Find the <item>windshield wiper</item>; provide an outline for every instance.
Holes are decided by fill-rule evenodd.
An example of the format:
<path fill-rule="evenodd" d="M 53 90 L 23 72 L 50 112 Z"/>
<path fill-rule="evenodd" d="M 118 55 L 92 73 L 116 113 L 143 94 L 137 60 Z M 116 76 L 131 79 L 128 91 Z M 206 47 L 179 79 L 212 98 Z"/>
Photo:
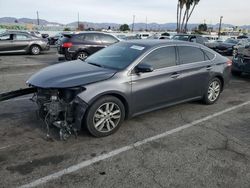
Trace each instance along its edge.
<path fill-rule="evenodd" d="M 102 67 L 102 65 L 96 63 L 88 62 L 87 63 L 95 66 Z"/>

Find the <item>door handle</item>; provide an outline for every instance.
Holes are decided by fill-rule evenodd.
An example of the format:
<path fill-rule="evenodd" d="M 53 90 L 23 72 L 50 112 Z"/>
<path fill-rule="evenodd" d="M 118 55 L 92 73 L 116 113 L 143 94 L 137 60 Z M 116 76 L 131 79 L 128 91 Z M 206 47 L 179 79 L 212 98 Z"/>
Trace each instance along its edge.
<path fill-rule="evenodd" d="M 206 69 L 206 70 L 210 71 L 208 70 L 212 70 L 213 67 L 211 66 L 207 66 Z"/>
<path fill-rule="evenodd" d="M 171 78 L 175 79 L 179 77 L 180 75 L 180 74 L 176 72 L 177 73 L 173 73 L 171 76 Z"/>

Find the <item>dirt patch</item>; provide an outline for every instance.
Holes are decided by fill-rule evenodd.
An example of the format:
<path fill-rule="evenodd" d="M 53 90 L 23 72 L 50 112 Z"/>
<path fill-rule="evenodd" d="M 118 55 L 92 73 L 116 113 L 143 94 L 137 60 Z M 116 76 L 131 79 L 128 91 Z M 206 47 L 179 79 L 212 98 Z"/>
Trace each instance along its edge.
<path fill-rule="evenodd" d="M 14 166 L 10 166 L 6 168 L 6 169 L 12 173 L 16 173 L 17 172 L 22 175 L 26 175 L 31 173 L 35 169 L 37 169 L 43 166 L 51 165 L 56 165 L 60 163 L 66 159 L 68 157 L 62 156 L 64 155 L 61 155 L 57 156 L 53 156 L 41 158 L 39 159 L 35 159 L 31 161 L 27 162 L 26 163 Z"/>
<path fill-rule="evenodd" d="M 228 104 L 233 105 L 238 105 L 244 102 L 245 101 L 239 100 L 233 100 L 235 101 L 231 101 L 227 102 Z"/>

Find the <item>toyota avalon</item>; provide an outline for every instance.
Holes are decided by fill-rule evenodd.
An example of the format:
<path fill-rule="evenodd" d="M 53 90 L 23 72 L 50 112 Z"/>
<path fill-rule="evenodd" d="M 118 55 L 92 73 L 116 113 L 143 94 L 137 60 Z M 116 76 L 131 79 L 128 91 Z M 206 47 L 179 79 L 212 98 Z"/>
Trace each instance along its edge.
<path fill-rule="evenodd" d="M 93 136 L 98 137 L 108 136 L 118 130 L 124 120 L 147 112 L 189 101 L 200 100 L 207 104 L 212 104 L 217 101 L 223 89 L 230 79 L 231 66 L 232 62 L 228 59 L 202 45 L 194 43 L 176 41 L 154 40 L 136 40 L 130 41 L 119 42 L 99 51 L 83 60 L 77 60 L 47 67 L 32 76 L 26 83 L 37 90 L 35 99 L 38 106 L 40 115 L 44 120 L 48 126 L 53 125 L 59 128 L 61 137 L 64 139 L 74 131 L 79 131 L 83 125 Z"/>

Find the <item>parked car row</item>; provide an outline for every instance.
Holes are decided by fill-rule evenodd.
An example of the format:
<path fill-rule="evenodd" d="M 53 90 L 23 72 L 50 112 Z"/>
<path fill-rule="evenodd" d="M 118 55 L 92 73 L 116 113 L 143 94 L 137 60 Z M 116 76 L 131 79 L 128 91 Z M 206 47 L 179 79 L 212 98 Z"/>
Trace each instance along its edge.
<path fill-rule="evenodd" d="M 170 33 L 155 34 L 151 35 L 147 33 L 142 33 L 132 36 L 128 36 L 120 34 L 116 36 L 108 33 L 98 32 L 93 31 L 76 33 L 75 32 L 59 33 L 54 36 L 50 37 L 46 34 L 42 34 L 37 31 L 7 31 L 4 33 L 0 34 L 0 53 L 29 53 L 35 55 L 39 54 L 42 51 L 49 50 L 49 45 L 56 45 L 59 54 L 65 56 L 65 59 L 68 60 L 83 59 L 92 54 L 105 47 L 123 40 L 143 39 L 170 40 Z M 225 41 L 217 40 L 213 42 L 210 42 L 217 38 L 216 37 L 212 39 L 207 36 L 203 36 L 194 34 L 176 34 L 171 38 L 172 40 L 187 41 L 201 44 L 206 46 L 224 55 L 235 55 L 239 51 L 243 51 L 248 54 L 248 50 L 250 39 L 246 36 L 241 36 L 237 39 L 229 38 Z"/>
<path fill-rule="evenodd" d="M 204 45 L 208 42 L 208 39 L 204 37 L 200 36 L 202 35 L 188 34 L 176 34 L 178 35 L 174 35 L 172 39 L 175 40 L 185 41 L 197 43 Z"/>

